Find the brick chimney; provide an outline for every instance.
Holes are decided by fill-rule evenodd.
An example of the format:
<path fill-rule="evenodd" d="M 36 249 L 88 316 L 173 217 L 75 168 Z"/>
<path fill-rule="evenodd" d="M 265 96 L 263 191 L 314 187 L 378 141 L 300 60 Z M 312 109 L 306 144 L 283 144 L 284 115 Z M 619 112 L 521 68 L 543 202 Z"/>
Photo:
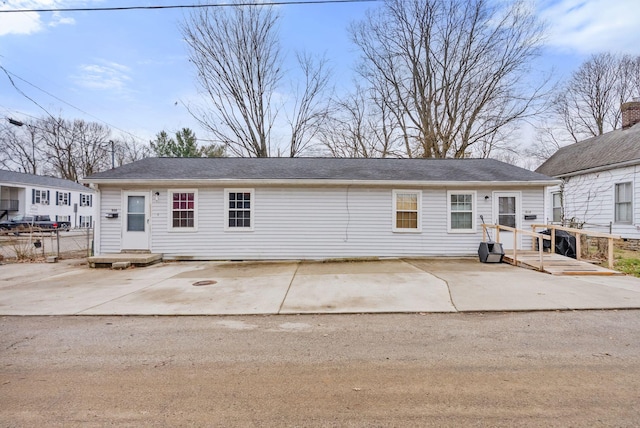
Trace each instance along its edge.
<path fill-rule="evenodd" d="M 631 127 L 640 122 L 640 100 L 635 99 L 631 102 L 623 103 L 621 107 L 622 121 L 622 129 L 626 129 Z"/>

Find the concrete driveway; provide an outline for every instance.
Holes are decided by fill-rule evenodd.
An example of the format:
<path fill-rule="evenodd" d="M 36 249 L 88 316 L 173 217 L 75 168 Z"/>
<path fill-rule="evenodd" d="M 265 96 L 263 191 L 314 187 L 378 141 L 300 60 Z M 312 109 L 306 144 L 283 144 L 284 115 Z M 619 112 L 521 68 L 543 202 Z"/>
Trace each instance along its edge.
<path fill-rule="evenodd" d="M 502 264 L 483 264 L 474 259 L 442 259 L 396 259 L 355 262 L 185 262 L 163 263 L 144 268 L 132 268 L 124 270 L 90 269 L 80 260 L 65 261 L 55 264 L 8 264 L 0 266 L 0 315 L 219 315 L 242 314 L 445 312 L 640 308 L 640 279 L 626 276 L 588 277 L 559 277 Z"/>

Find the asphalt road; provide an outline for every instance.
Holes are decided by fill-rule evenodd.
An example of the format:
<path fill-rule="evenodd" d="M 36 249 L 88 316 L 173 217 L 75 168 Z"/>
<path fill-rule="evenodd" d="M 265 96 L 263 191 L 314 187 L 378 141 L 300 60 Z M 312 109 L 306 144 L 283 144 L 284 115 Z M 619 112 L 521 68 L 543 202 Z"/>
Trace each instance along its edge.
<path fill-rule="evenodd" d="M 588 311 L 513 313 L 205 317 L 0 317 L 0 426 L 101 426 L 259 426 L 349 426 L 639 426 L 640 414 L 640 311 Z"/>

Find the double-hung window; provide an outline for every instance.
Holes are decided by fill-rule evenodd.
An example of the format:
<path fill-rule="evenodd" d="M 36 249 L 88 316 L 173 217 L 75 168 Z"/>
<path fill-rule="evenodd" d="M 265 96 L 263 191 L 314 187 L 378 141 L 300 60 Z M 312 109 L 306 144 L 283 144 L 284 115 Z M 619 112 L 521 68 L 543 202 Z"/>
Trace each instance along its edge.
<path fill-rule="evenodd" d="M 80 206 L 85 207 L 91 207 L 92 205 L 92 195 L 88 194 L 80 194 Z"/>
<path fill-rule="evenodd" d="M 476 228 L 475 223 L 476 192 L 472 191 L 447 191 L 448 207 L 448 231 L 451 233 L 474 233 Z"/>
<path fill-rule="evenodd" d="M 421 198 L 422 194 L 421 191 L 411 190 L 393 190 L 393 225 L 392 230 L 395 232 L 421 232 Z"/>
<path fill-rule="evenodd" d="M 632 198 L 632 182 L 627 182 L 625 183 L 621 183 L 615 184 L 615 223 L 632 223 L 633 219 Z"/>
<path fill-rule="evenodd" d="M 226 208 L 225 213 L 225 230 L 253 230 L 253 219 L 254 193 L 254 189 L 225 189 Z"/>
<path fill-rule="evenodd" d="M 92 216 L 79 216 L 79 227 L 82 228 L 91 228 L 92 226 Z"/>
<path fill-rule="evenodd" d="M 197 224 L 197 190 L 169 190 L 170 216 L 170 230 L 179 230 L 183 231 L 192 230 L 196 230 Z"/>
<path fill-rule="evenodd" d="M 554 192 L 551 194 L 552 198 L 552 216 L 553 214 L 552 221 L 555 223 L 562 223 L 562 197 L 561 192 Z"/>
<path fill-rule="evenodd" d="M 37 204 L 48 205 L 49 203 L 49 191 L 47 190 L 43 190 L 33 189 L 32 198 L 32 202 L 33 204 Z"/>
<path fill-rule="evenodd" d="M 57 197 L 56 200 L 56 205 L 64 206 L 65 205 L 70 205 L 71 194 L 66 192 L 56 192 Z"/>

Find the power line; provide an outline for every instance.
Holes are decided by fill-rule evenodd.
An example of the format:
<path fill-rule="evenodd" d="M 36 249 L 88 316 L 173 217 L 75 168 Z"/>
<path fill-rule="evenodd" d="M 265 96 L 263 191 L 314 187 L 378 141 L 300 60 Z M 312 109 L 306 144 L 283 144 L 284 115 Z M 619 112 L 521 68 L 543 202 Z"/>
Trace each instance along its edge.
<path fill-rule="evenodd" d="M 231 3 L 207 4 L 176 5 L 140 6 L 110 7 L 80 8 L 58 8 L 36 9 L 22 9 L 0 10 L 0 13 L 33 12 L 82 12 L 105 11 L 149 10 L 172 9 L 204 8 L 217 7 L 226 7 L 271 6 L 295 5 L 318 4 L 358 3 L 377 2 L 382 0 L 310 0 L 308 1 L 283 1 L 261 2 Z"/>
<path fill-rule="evenodd" d="M 55 99 L 76 110 L 101 122 L 115 129 L 131 136 L 141 141 L 145 141 L 144 139 L 130 132 L 117 127 L 75 106 L 49 92 L 26 80 L 12 72 L 9 71 L 0 64 L 0 69 L 6 74 L 14 88 L 22 95 L 31 101 L 47 113 L 51 117 L 55 117 L 34 100 L 28 96 L 20 89 L 16 85 L 12 78 L 12 76 Z"/>

